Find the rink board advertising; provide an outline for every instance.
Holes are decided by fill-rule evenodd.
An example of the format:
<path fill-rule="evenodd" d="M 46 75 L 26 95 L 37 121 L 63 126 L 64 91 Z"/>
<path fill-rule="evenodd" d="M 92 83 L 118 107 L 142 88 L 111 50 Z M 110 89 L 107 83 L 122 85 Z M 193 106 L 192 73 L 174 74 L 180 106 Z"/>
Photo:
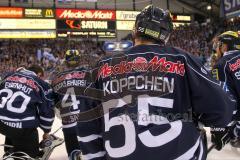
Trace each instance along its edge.
<path fill-rule="evenodd" d="M 56 29 L 56 23 L 55 19 L 0 19 L 0 29 Z"/>
<path fill-rule="evenodd" d="M 122 20 L 135 21 L 136 17 L 140 12 L 141 11 L 116 11 L 116 19 L 118 20 Z"/>
<path fill-rule="evenodd" d="M 175 22 L 191 22 L 191 16 L 187 15 L 184 15 L 172 14 L 172 21 Z"/>
<path fill-rule="evenodd" d="M 0 7 L 0 18 L 22 18 L 23 16 L 23 8 L 14 8 L 10 7 L 12 8 L 8 7 Z"/>
<path fill-rule="evenodd" d="M 130 30 L 128 31 L 133 30 L 134 24 L 135 26 L 135 21 L 116 21 L 116 24 L 117 30 L 127 30 L 125 31 Z"/>
<path fill-rule="evenodd" d="M 224 11 L 226 17 L 229 18 L 235 17 L 240 15 L 240 0 L 222 0 Z"/>
<path fill-rule="evenodd" d="M 58 30 L 57 35 L 59 38 L 70 37 L 72 38 L 77 37 L 75 38 L 80 37 L 92 37 L 107 38 L 114 38 L 116 37 L 116 33 L 114 31 L 110 32 L 112 31 L 59 31 Z"/>
<path fill-rule="evenodd" d="M 28 8 L 24 9 L 24 17 L 27 18 L 55 18 L 55 10 L 51 9 L 37 9 Z"/>
<path fill-rule="evenodd" d="M 56 38 L 56 31 L 54 30 L 25 30 L 15 31 L 9 30 L 11 31 L 3 30 L 0 33 L 0 38 L 2 39 L 6 38 L 7 39 L 16 38 L 20 39 L 29 38 Z"/>
<path fill-rule="evenodd" d="M 115 30 L 116 28 L 115 21 L 96 21 L 78 20 L 57 20 L 57 29 L 64 30 L 90 30 L 88 31 L 97 30 L 102 30 L 106 31 Z"/>
<path fill-rule="evenodd" d="M 80 19 L 103 20 L 115 20 L 116 18 L 116 12 L 112 10 L 88 10 L 70 9 L 56 9 L 56 17 L 59 19 Z"/>

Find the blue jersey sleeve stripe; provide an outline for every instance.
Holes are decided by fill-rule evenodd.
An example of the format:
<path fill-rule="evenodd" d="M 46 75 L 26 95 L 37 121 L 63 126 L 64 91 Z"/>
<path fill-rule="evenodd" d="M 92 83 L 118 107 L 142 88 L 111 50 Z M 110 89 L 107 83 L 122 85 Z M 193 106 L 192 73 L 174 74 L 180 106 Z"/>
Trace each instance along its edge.
<path fill-rule="evenodd" d="M 74 123 L 66 125 L 63 125 L 63 128 L 68 128 L 75 127 L 77 124 L 77 122 Z"/>
<path fill-rule="evenodd" d="M 52 127 L 51 126 L 47 126 L 40 124 L 40 128 L 41 127 L 45 129 L 51 129 Z"/>
<path fill-rule="evenodd" d="M 1 116 L 0 114 L 0 119 L 8 121 L 24 121 L 35 120 L 35 117 L 31 116 L 33 117 L 27 117 L 22 119 L 10 118 L 5 116 Z"/>
<path fill-rule="evenodd" d="M 85 136 L 87 137 L 82 137 L 78 136 L 77 138 L 79 142 L 89 142 L 95 140 L 99 138 L 103 138 L 102 137 L 101 135 L 93 134 L 94 135 Z"/>
<path fill-rule="evenodd" d="M 82 155 L 82 158 L 85 160 L 89 160 L 100 157 L 104 157 L 106 153 L 105 151 L 101 151 L 93 154 L 90 154 Z"/>
<path fill-rule="evenodd" d="M 46 121 L 50 122 L 54 121 L 54 118 L 48 118 L 40 116 L 40 119 Z"/>

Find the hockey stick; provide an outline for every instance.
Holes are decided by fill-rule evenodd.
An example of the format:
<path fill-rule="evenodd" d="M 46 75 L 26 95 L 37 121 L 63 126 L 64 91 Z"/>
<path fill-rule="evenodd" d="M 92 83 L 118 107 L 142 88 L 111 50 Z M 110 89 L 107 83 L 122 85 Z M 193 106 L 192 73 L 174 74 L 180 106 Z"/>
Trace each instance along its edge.
<path fill-rule="evenodd" d="M 51 134 L 53 135 L 59 131 L 61 128 L 62 130 L 62 126 L 60 127 Z"/>
<path fill-rule="evenodd" d="M 0 146 L 11 148 L 15 147 L 14 146 L 2 144 L 0 144 Z"/>
<path fill-rule="evenodd" d="M 62 126 L 61 126 L 52 133 L 50 134 L 49 139 L 50 140 L 44 140 L 42 141 L 43 145 L 45 142 L 46 146 L 44 147 L 43 147 L 42 151 L 44 152 L 43 157 L 42 155 L 41 160 L 48 160 L 52 153 L 54 149 L 63 143 L 64 143 L 64 140 L 63 139 L 58 137 L 53 134 L 56 134 L 61 128 L 62 130 Z M 54 141 L 55 143 L 55 144 L 53 147 L 52 144 Z"/>
<path fill-rule="evenodd" d="M 30 160 L 38 160 L 31 157 L 27 154 L 24 152 L 20 152 L 22 151 L 18 152 L 14 152 L 8 155 L 3 157 L 4 158 L 0 160 L 11 160 L 15 159 L 22 160 L 27 160 L 25 159 Z M 18 155 L 21 154 L 21 156 Z"/>
<path fill-rule="evenodd" d="M 213 147 L 214 149 L 215 147 L 217 145 L 213 144 L 207 149 L 207 154 L 208 154 L 212 151 Z"/>

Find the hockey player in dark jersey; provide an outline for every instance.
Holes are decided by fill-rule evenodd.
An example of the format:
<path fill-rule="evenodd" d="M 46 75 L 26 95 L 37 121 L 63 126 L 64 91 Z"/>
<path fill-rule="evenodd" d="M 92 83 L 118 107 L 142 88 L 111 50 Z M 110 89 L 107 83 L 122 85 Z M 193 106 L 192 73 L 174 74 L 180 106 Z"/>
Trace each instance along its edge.
<path fill-rule="evenodd" d="M 11 152 L 17 152 L 19 151 L 24 152 L 33 158 L 39 156 L 39 141 L 37 128 L 40 127 L 44 131 L 43 140 L 49 138 L 49 134 L 54 119 L 54 115 L 53 104 L 51 98 L 52 91 L 49 85 L 40 78 L 43 77 L 43 70 L 40 66 L 34 65 L 27 69 L 19 68 L 16 72 L 6 75 L 3 79 L 0 85 L 0 133 L 5 135 L 5 145 L 10 145 L 14 147 L 11 148 Z M 9 148 L 5 148 L 5 152 L 10 152 Z"/>
<path fill-rule="evenodd" d="M 73 86 L 74 87 L 78 87 L 80 85 L 86 85 L 85 82 L 84 78 L 85 74 L 82 70 L 84 69 L 76 67 L 79 65 L 80 60 L 80 56 L 78 51 L 76 50 L 68 50 L 65 55 L 65 61 L 66 67 L 65 65 L 66 70 L 56 74 L 54 77 L 52 81 L 52 86 L 55 94 L 54 99 L 55 99 L 55 103 L 59 104 L 60 116 L 63 114 L 75 113 L 79 113 L 80 111 L 79 107 L 80 101 L 76 99 L 76 97 Z M 65 142 L 66 149 L 69 157 L 71 155 L 72 151 L 80 149 L 78 144 L 77 135 L 75 127 L 77 126 L 77 122 L 74 122 L 70 124 L 64 124 L 63 122 L 63 131 Z M 67 90 L 63 92 L 59 91 L 63 88 L 67 88 Z M 67 108 L 67 111 L 63 111 L 60 107 Z M 69 101 L 69 99 L 72 100 L 72 103 L 67 101 Z"/>
<path fill-rule="evenodd" d="M 237 104 L 236 110 L 234 113 L 233 121 L 235 121 L 235 125 L 227 126 L 229 127 L 218 129 L 220 128 L 212 128 L 212 142 L 216 145 L 215 149 L 221 150 L 225 144 L 229 142 L 230 140 L 235 138 L 240 137 L 240 123 L 236 121 L 240 121 L 240 114 L 239 116 L 240 107 L 239 109 L 240 103 L 239 99 L 240 97 L 240 87 L 239 83 L 240 77 L 240 62 L 240 38 L 237 32 L 231 31 L 227 31 L 218 36 L 217 35 L 217 40 L 214 44 L 213 47 L 219 58 L 213 68 L 212 73 L 215 78 L 223 83 L 224 87 L 225 90 L 230 92 L 229 93 L 233 96 L 231 97 L 236 100 Z"/>
<path fill-rule="evenodd" d="M 90 84 L 91 80 L 89 72 L 85 67 L 81 67 L 81 62 L 80 55 L 78 50 L 68 50 L 65 56 L 66 70 L 61 72 L 56 75 L 52 82 L 52 84 L 55 94 L 55 100 L 59 107 L 61 116 L 68 115 L 76 114 L 87 110 L 92 106 L 94 102 L 90 99 L 81 95 L 76 93 L 79 89 L 86 89 Z M 86 123 L 88 122 L 78 123 L 73 120 L 72 123 L 65 124 L 63 120 L 63 130 L 67 152 L 70 160 L 74 160 L 79 155 L 81 148 L 81 141 L 86 142 L 83 135 L 89 135 L 89 128 L 92 132 L 97 124 L 95 123 Z M 83 157 L 86 157 L 83 152 Z"/>
<path fill-rule="evenodd" d="M 104 147 L 101 149 L 107 153 L 101 159 L 118 160 L 157 160 L 161 159 L 168 160 L 179 160 L 206 159 L 206 149 L 196 122 L 202 122 L 205 126 L 224 127 L 231 121 L 233 109 L 233 105 L 231 101 L 224 91 L 220 88 L 220 83 L 214 80 L 198 59 L 192 55 L 173 47 L 169 47 L 165 45 L 173 29 L 173 25 L 169 12 L 150 5 L 142 10 L 142 11 L 137 17 L 133 34 L 134 38 L 135 46 L 123 54 L 116 54 L 111 57 L 107 57 L 100 60 L 97 67 L 96 88 L 102 91 L 102 104 L 103 116 L 99 120 L 101 132 L 95 133 L 98 137 L 103 139 Z M 90 140 L 89 142 L 82 145 L 91 148 Z"/>

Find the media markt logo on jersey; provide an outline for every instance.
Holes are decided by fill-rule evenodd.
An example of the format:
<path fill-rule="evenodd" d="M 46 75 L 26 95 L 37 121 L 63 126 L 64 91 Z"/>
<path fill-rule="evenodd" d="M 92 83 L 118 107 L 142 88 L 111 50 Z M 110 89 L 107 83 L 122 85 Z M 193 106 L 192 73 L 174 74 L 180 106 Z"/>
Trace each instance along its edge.
<path fill-rule="evenodd" d="M 53 9 L 46 9 L 44 15 L 44 17 L 49 18 L 53 18 L 54 17 L 54 13 Z"/>
<path fill-rule="evenodd" d="M 142 57 L 138 57 L 136 58 L 132 61 L 122 61 L 117 64 L 113 66 L 109 65 L 109 63 L 104 63 L 100 68 L 98 71 L 98 76 L 97 74 L 98 79 L 102 77 L 103 79 L 112 75 L 113 76 L 126 73 L 139 72 L 160 72 L 178 74 L 176 75 L 184 76 L 185 74 L 185 70 L 184 63 L 183 63 L 180 61 L 175 62 L 169 61 L 168 61 L 166 57 L 159 58 L 158 56 L 154 56 L 151 60 L 148 61 L 146 58 Z"/>

